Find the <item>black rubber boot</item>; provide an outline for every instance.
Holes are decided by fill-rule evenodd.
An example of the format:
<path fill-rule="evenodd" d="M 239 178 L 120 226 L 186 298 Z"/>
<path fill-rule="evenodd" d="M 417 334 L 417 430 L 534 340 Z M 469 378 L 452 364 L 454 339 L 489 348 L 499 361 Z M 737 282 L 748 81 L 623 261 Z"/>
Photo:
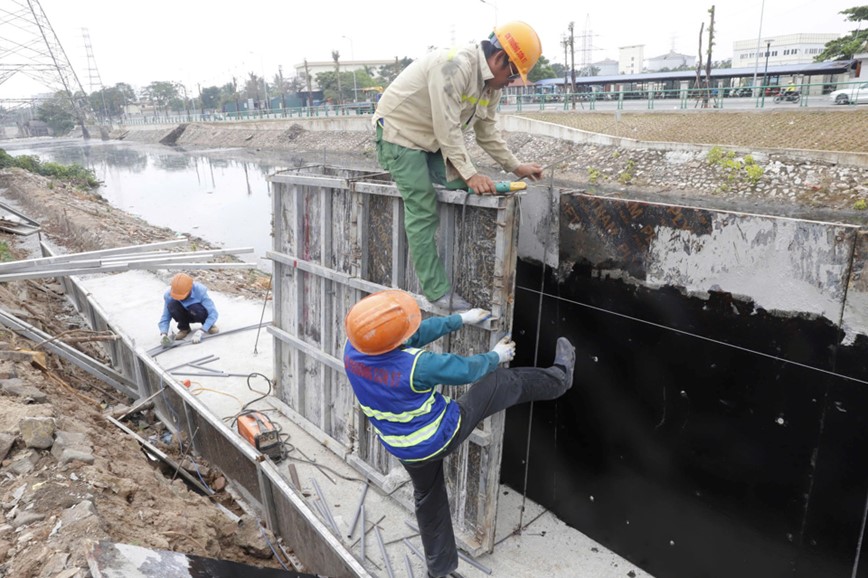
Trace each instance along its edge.
<path fill-rule="evenodd" d="M 560 337 L 557 341 L 555 358 L 553 365 L 562 367 L 566 373 L 565 382 L 568 388 L 573 386 L 573 376 L 576 358 L 575 347 L 564 337 Z"/>

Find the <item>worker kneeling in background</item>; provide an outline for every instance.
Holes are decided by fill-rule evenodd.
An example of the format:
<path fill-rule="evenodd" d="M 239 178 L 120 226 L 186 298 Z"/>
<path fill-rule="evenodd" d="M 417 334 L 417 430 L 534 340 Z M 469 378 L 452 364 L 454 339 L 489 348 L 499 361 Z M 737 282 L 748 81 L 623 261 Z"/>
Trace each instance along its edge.
<path fill-rule="evenodd" d="M 172 278 L 170 286 L 164 294 L 164 305 L 163 312 L 158 325 L 161 333 L 161 345 L 168 348 L 174 339 L 180 340 L 186 338 L 191 329 L 191 323 L 201 323 L 202 327 L 193 334 L 192 343 L 200 343 L 204 333 L 215 334 L 220 331 L 215 324 L 218 317 L 218 313 L 205 285 L 194 281 L 190 276 L 184 273 L 178 273 Z M 172 319 L 176 321 L 178 330 L 173 337 L 169 337 L 169 326 Z"/>
<path fill-rule="evenodd" d="M 499 368 L 498 364 L 513 360 L 516 345 L 507 335 L 488 353 L 469 356 L 433 353 L 420 348 L 465 325 L 481 323 L 491 315 L 484 309 L 473 309 L 446 317 L 432 317 L 422 321 L 420 310 L 412 296 L 400 290 L 386 290 L 368 296 L 353 306 L 345 320 L 348 342 L 345 347 L 344 360 L 346 371 L 363 413 L 368 417 L 385 449 L 399 459 L 413 482 L 416 515 L 425 552 L 429 576 L 447 576 L 458 567 L 458 558 L 443 470 L 443 459 L 458 449 L 483 419 L 514 405 L 530 401 L 555 399 L 571 388 L 575 361 L 575 349 L 565 337 L 558 338 L 554 366 L 547 368 Z M 474 383 L 460 398 L 454 400 L 435 390 L 438 385 L 462 385 Z"/>

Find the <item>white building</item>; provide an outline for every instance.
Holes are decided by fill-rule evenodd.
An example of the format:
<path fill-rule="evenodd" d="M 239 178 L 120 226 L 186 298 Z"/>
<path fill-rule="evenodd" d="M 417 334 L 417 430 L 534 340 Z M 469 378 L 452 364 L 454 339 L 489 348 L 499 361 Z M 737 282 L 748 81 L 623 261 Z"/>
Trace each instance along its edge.
<path fill-rule="evenodd" d="M 381 66 L 394 65 L 395 60 L 374 60 L 362 61 L 340 60 L 340 68 L 341 72 L 350 72 L 367 68 L 371 69 L 374 74 Z M 316 77 L 318 73 L 329 72 L 334 72 L 336 68 L 336 63 L 332 60 L 327 61 L 311 61 L 307 62 L 307 72 L 311 78 L 311 86 L 312 90 L 320 89 L 316 82 Z M 300 78 L 304 78 L 305 72 L 305 62 L 294 65 L 296 75 Z"/>
<path fill-rule="evenodd" d="M 619 73 L 624 74 L 633 74 L 642 73 L 644 66 L 644 45 L 634 45 L 619 48 Z"/>
<path fill-rule="evenodd" d="M 608 76 L 617 75 L 619 71 L 619 62 L 613 59 L 605 59 L 600 61 L 592 63 L 590 66 L 597 69 L 596 76 Z"/>
<path fill-rule="evenodd" d="M 680 67 L 685 66 L 692 68 L 696 66 L 696 57 L 678 53 L 671 49 L 669 53 L 654 57 L 648 59 L 647 70 L 653 72 L 665 69 L 670 70 L 674 70 Z"/>
<path fill-rule="evenodd" d="M 765 36 L 760 39 L 759 48 L 757 50 L 757 38 L 733 42 L 733 57 L 732 64 L 733 68 L 738 68 L 754 66 L 758 61 L 760 67 L 764 67 L 766 55 L 765 53 L 768 46 L 768 66 L 788 64 L 811 63 L 818 54 L 824 51 L 826 43 L 838 38 L 840 34 L 830 33 L 799 33 L 776 36 Z"/>

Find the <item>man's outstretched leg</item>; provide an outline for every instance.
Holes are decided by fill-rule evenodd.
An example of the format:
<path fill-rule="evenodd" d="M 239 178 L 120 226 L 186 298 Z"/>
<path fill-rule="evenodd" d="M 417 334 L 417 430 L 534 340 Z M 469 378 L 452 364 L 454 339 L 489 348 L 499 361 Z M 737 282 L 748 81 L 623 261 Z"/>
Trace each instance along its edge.
<path fill-rule="evenodd" d="M 531 401 L 556 399 L 562 395 L 572 386 L 575 361 L 575 348 L 566 338 L 560 337 L 557 342 L 555 358 L 550 368 L 499 368 L 475 384 L 457 400 L 461 410 L 462 419 L 459 434 L 446 451 L 450 452 L 466 439 L 483 419 L 515 405 Z"/>

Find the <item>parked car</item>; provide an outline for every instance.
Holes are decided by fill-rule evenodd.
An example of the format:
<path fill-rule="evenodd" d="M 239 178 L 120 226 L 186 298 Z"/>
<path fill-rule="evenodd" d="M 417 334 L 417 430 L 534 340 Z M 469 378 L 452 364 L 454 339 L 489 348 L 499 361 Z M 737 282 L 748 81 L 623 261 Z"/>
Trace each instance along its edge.
<path fill-rule="evenodd" d="M 868 82 L 852 84 L 845 88 L 837 90 L 829 93 L 829 97 L 834 104 L 868 103 Z"/>

